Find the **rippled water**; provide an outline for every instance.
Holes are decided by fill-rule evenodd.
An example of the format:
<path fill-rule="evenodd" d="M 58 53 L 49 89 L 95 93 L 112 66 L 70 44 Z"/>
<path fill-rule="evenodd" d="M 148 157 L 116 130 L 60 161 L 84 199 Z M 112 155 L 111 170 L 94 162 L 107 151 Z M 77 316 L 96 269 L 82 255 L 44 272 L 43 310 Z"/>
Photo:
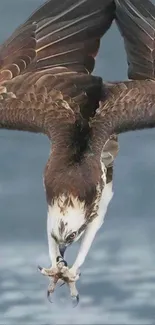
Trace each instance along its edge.
<path fill-rule="evenodd" d="M 46 235 L 46 205 L 41 177 L 45 163 L 48 157 L 49 143 L 44 136 L 25 133 L 0 131 L 0 211 L 1 215 L 0 232 L 0 291 L 1 295 L 0 304 L 0 324 L 52 324 L 153 324 L 155 317 L 155 241 L 154 237 L 155 229 L 155 199 L 155 157 L 154 150 L 155 131 L 135 132 L 119 136 L 120 152 L 115 164 L 114 187 L 114 197 L 108 211 L 104 225 L 98 234 L 82 270 L 82 274 L 78 286 L 81 298 L 80 305 L 74 310 L 71 305 L 66 287 L 58 288 L 53 298 L 54 304 L 49 304 L 46 299 L 47 280 L 37 272 L 37 265 L 49 265 Z M 126 78 L 126 66 L 125 55 L 121 40 L 114 25 L 112 29 L 104 38 L 97 61 L 95 73 L 101 75 L 106 80 L 118 80 Z M 24 20 L 33 9 L 44 1 L 38 0 L 0 0 L 0 38 L 2 42 L 16 26 Z M 68 251 L 68 260 L 73 261 L 78 244 Z"/>

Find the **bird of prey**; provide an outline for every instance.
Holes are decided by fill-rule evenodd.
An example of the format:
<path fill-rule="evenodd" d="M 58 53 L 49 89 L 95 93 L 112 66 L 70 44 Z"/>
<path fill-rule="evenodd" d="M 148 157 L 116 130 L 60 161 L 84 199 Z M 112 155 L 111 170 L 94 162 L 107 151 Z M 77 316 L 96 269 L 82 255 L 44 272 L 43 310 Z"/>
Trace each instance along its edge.
<path fill-rule="evenodd" d="M 112 183 L 113 163 L 119 149 L 117 135 L 127 131 L 155 127 L 155 8 L 149 0 L 68 0 L 64 1 L 54 0 L 49 0 L 31 16 L 12 35 L 0 48 L 0 127 L 8 129 L 43 133 L 51 140 L 51 152 L 44 173 L 44 185 L 46 194 L 48 211 L 47 222 L 47 231 L 51 268 L 39 268 L 42 274 L 49 276 L 50 282 L 48 289 L 48 296 L 54 291 L 57 283 L 63 280 L 69 287 L 71 296 L 78 300 L 79 296 L 75 284 L 79 277 L 79 270 L 85 259 L 96 234 L 104 220 L 108 205 L 113 195 Z M 129 81 L 107 83 L 99 77 L 92 75 L 95 62 L 95 57 L 98 52 L 101 38 L 111 26 L 114 19 L 123 38 L 127 55 Z M 69 269 L 64 254 L 66 248 L 81 237 L 82 239 L 78 254 L 73 264 Z"/>

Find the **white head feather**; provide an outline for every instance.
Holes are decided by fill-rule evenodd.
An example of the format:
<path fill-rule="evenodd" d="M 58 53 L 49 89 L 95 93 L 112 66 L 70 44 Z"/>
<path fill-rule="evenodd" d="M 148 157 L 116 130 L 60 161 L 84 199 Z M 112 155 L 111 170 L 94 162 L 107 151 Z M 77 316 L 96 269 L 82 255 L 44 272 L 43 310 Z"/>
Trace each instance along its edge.
<path fill-rule="evenodd" d="M 49 205 L 48 208 L 48 231 L 52 234 L 57 238 L 59 242 L 64 241 L 68 235 L 74 232 L 77 232 L 82 225 L 86 223 L 85 214 L 85 208 L 84 203 L 79 201 L 78 199 L 71 196 L 68 199 L 69 204 L 65 204 L 66 198 L 67 197 L 63 195 L 54 201 L 53 205 Z M 76 240 L 81 236 L 79 236 L 74 239 Z"/>

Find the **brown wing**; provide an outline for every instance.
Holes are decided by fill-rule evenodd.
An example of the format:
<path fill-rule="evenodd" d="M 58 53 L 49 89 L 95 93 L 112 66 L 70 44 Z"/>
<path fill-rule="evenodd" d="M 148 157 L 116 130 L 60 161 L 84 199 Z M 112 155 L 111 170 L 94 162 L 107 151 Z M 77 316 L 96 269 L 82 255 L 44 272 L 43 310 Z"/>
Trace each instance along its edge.
<path fill-rule="evenodd" d="M 129 131 L 155 127 L 155 80 L 141 80 L 139 81 L 129 81 L 120 83 L 105 85 L 103 90 L 104 94 L 104 100 L 100 102 L 100 105 L 96 112 L 95 116 L 92 120 L 91 124 L 93 132 L 93 149 L 96 154 L 100 154 L 105 142 L 109 139 L 110 135 Z"/>
<path fill-rule="evenodd" d="M 51 0 L 33 15 L 29 18 L 28 23 L 34 21 L 38 21 L 36 34 L 37 44 L 37 64 L 35 67 L 38 69 L 47 68 L 55 66 L 65 66 L 72 70 L 86 72 L 92 72 L 95 62 L 94 58 L 98 51 L 100 43 L 100 39 L 105 33 L 110 26 L 114 17 L 115 11 L 115 5 L 113 0 L 100 0 L 96 1 L 92 0 L 71 0 L 63 1 Z"/>
<path fill-rule="evenodd" d="M 116 20 L 119 27 L 121 33 L 124 39 L 125 47 L 127 53 L 128 69 L 128 77 L 131 79 L 144 79 L 148 78 L 155 79 L 155 6 L 148 0 L 115 0 L 116 6 Z"/>
<path fill-rule="evenodd" d="M 106 142 L 103 148 L 102 155 L 102 160 L 105 166 L 109 168 L 110 167 L 112 167 L 114 159 L 115 159 L 118 153 L 119 149 L 118 138 L 115 134 L 111 135 L 109 139 Z"/>
<path fill-rule="evenodd" d="M 86 76 L 94 69 L 94 58 L 99 48 L 100 38 L 110 26 L 114 17 L 115 7 L 113 0 L 100 0 L 96 1 L 92 0 L 73 0 L 61 1 L 51 0 L 47 2 L 22 25 L 13 34 L 0 48 L 0 104 L 1 108 L 0 113 L 0 127 L 36 131 L 34 132 L 45 132 L 45 126 L 44 121 L 46 112 L 51 108 L 50 123 L 55 123 L 55 129 L 60 121 L 68 121 L 68 113 L 67 106 L 74 113 L 71 120 L 75 122 L 75 116 L 81 113 L 84 117 L 91 116 L 97 106 L 100 97 L 101 83 L 101 79 Z"/>
<path fill-rule="evenodd" d="M 110 135 L 114 133 L 118 134 L 123 132 L 145 128 L 154 127 L 155 125 L 155 81 L 154 83 L 155 74 L 155 9 L 154 5 L 148 0 L 115 0 L 116 6 L 116 20 L 125 43 L 125 48 L 127 53 L 128 69 L 128 75 L 130 79 L 136 79 L 137 81 L 108 84 L 103 86 L 104 99 L 100 102 L 100 106 L 92 122 L 94 150 L 100 151 Z M 138 80 L 138 79 L 153 79 L 152 81 L 146 80 Z"/>
<path fill-rule="evenodd" d="M 94 58 L 98 51 L 101 37 L 107 30 L 110 26 L 114 17 L 115 11 L 115 6 L 113 0 L 98 0 L 97 2 L 93 0 L 77 0 L 59 1 L 51 0 L 47 2 L 22 25 L 12 35 L 0 48 L 0 62 L 1 72 L 8 70 L 11 72 L 8 78 L 16 76 L 28 70 L 31 71 L 59 66 L 65 66 L 71 70 L 87 72 L 92 72 L 94 65 Z"/>
<path fill-rule="evenodd" d="M 22 130 L 36 132 L 41 132 L 46 134 L 52 138 L 57 132 L 58 136 L 60 128 L 63 135 L 63 126 L 67 127 L 67 125 L 74 124 L 76 120 L 89 118 L 89 116 L 94 115 L 94 111 L 98 106 L 99 99 L 101 95 L 102 85 L 102 79 L 88 75 L 69 72 L 66 68 L 53 68 L 46 72 L 42 71 L 35 72 L 34 74 L 28 73 L 17 77 L 5 83 L 0 88 L 0 127 L 2 128 Z"/>

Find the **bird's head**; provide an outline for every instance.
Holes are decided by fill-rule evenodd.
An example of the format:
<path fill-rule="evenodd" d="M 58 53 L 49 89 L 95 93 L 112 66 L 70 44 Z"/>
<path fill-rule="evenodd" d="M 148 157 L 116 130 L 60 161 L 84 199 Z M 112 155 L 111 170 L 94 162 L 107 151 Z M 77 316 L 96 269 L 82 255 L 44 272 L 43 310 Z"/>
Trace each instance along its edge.
<path fill-rule="evenodd" d="M 48 225 L 47 223 L 48 236 L 51 236 L 55 241 L 58 244 L 61 255 L 63 256 L 66 248 L 70 245 L 75 242 L 81 237 L 84 232 L 86 228 L 87 222 L 86 215 L 86 211 L 84 203 L 79 201 L 77 198 L 61 196 L 53 202 L 53 204 L 48 207 Z"/>
<path fill-rule="evenodd" d="M 65 163 L 56 160 L 55 155 L 53 159 L 47 166 L 44 179 L 46 194 L 48 205 L 48 222 L 47 227 L 49 246 L 52 237 L 59 247 L 62 254 L 63 255 L 65 248 L 78 240 L 84 233 L 88 224 L 92 218 L 92 216 L 96 214 L 102 191 L 104 187 L 105 179 L 105 170 L 102 170 L 100 160 L 96 159 L 94 155 L 89 155 L 88 158 L 81 162 L 81 164 L 71 164 L 67 167 Z"/>

